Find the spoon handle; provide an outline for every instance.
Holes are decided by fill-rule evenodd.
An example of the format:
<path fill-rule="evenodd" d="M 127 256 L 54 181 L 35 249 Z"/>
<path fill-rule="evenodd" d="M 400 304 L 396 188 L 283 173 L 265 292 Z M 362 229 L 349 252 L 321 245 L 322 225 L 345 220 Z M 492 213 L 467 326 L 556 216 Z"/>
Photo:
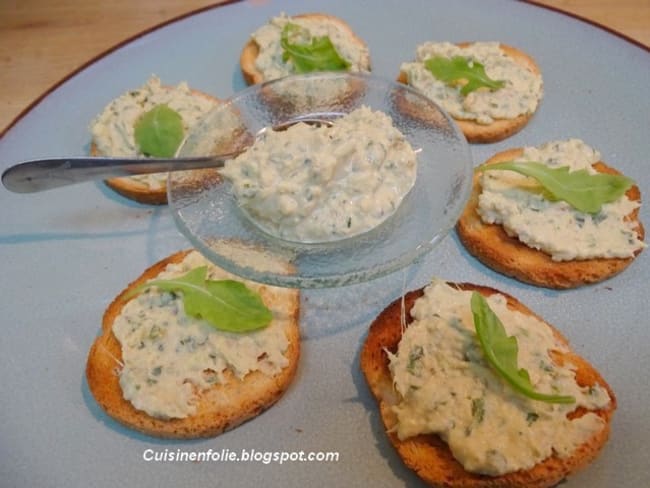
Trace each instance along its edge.
<path fill-rule="evenodd" d="M 215 156 L 180 158 L 120 158 L 98 157 L 75 157 L 38 159 L 23 162 L 10 167 L 2 173 L 2 183 L 10 191 L 20 193 L 30 193 L 42 191 L 72 184 L 93 180 L 142 174 L 196 169 L 212 167 L 216 168 L 223 167 L 225 160 L 235 157 L 239 152 Z"/>

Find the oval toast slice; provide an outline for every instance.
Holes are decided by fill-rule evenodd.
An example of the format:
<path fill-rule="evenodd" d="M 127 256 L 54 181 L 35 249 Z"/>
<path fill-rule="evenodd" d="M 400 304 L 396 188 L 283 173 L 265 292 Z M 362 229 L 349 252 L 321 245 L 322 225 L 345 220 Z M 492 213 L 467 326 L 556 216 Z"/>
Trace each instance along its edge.
<path fill-rule="evenodd" d="M 406 318 L 407 327 L 411 321 L 410 311 L 417 299 L 423 295 L 423 288 L 408 293 L 388 306 L 371 324 L 360 355 L 360 366 L 369 387 L 378 404 L 381 417 L 387 436 L 405 465 L 432 486 L 452 488 L 486 488 L 491 487 L 514 488 L 544 488 L 553 486 L 585 466 L 596 457 L 609 437 L 611 419 L 616 408 L 616 401 L 613 391 L 593 366 L 573 352 L 553 356 L 557 363 L 569 362 L 576 366 L 576 382 L 582 386 L 598 384 L 606 389 L 611 400 L 606 408 L 592 411 L 603 420 L 603 428 L 581 445 L 568 458 L 561 458 L 554 455 L 535 465 L 532 469 L 495 476 L 490 476 L 468 472 L 453 456 L 447 444 L 437 435 L 420 435 L 400 440 L 394 430 L 398 419 L 392 408 L 399 400 L 399 395 L 393 385 L 387 352 L 395 353 L 403 332 L 402 319 Z M 506 297 L 508 308 L 540 318 L 529 309 L 513 297 L 494 289 L 465 283 L 453 285 L 463 290 L 477 291 L 487 297 L 497 292 Z M 560 342 L 568 345 L 567 340 L 554 328 L 546 322 Z M 581 416 L 587 411 L 580 406 L 569 416 Z"/>
<path fill-rule="evenodd" d="M 532 112 L 519 115 L 513 118 L 503 119 L 496 119 L 492 122 L 488 124 L 482 124 L 469 119 L 453 118 L 465 136 L 468 142 L 473 143 L 490 143 L 500 141 L 509 137 L 518 132 L 526 126 L 536 112 Z M 532 57 L 524 52 L 512 46 L 500 42 L 499 47 L 504 53 L 518 64 L 526 68 L 536 75 L 541 74 L 540 68 Z M 407 74 L 401 71 L 397 79 L 401 83 L 408 84 Z M 466 47 L 472 44 L 471 42 L 463 42 L 456 45 L 460 47 Z"/>
<path fill-rule="evenodd" d="M 473 188 L 467 204 L 456 226 L 456 230 L 461 241 L 469 252 L 487 266 L 503 274 L 533 285 L 557 289 L 573 288 L 603 281 L 621 272 L 631 264 L 634 258 L 604 258 L 564 261 L 554 261 L 547 253 L 529 247 L 514 237 L 510 237 L 500 224 L 485 224 L 477 212 L 480 191 L 479 174 L 474 174 Z M 489 159 L 486 164 L 512 160 L 524 153 L 522 147 L 501 152 Z M 637 233 L 641 241 L 644 237 L 644 229 L 638 218 L 638 207 L 626 218 L 636 223 Z M 619 172 L 600 161 L 594 165 L 595 169 L 604 173 L 619 174 Z M 638 186 L 632 186 L 626 194 L 630 200 L 641 201 L 640 192 Z"/>
<path fill-rule="evenodd" d="M 118 376 L 122 358 L 121 345 L 112 332 L 113 322 L 127 302 L 132 298 L 130 294 L 135 288 L 160 274 L 168 264 L 181 262 L 190 251 L 186 250 L 172 255 L 150 267 L 115 298 L 106 310 L 103 318 L 101 335 L 95 340 L 88 354 L 86 376 L 89 388 L 96 401 L 107 414 L 125 426 L 155 437 L 187 439 L 214 436 L 233 428 L 256 416 L 277 402 L 290 385 L 296 373 L 300 354 L 300 341 L 298 320 L 299 308 L 299 294 L 298 290 L 282 289 L 276 294 L 270 287 L 262 286 L 258 290 L 265 304 L 272 310 L 282 310 L 283 329 L 288 342 L 288 347 L 284 354 L 289 364 L 273 377 L 258 371 L 252 371 L 240 380 L 229 370 L 224 371 L 225 380 L 197 393 L 196 412 L 184 418 L 165 419 L 152 417 L 143 411 L 136 409 L 123 395 Z M 275 315 L 273 320 L 279 320 Z"/>

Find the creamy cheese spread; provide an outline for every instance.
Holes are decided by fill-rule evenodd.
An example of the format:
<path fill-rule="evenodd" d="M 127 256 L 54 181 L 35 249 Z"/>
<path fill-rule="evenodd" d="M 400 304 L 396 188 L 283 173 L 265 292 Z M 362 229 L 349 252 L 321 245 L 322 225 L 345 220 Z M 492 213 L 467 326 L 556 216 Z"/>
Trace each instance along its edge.
<path fill-rule="evenodd" d="M 548 253 L 555 261 L 578 260 L 597 258 L 627 258 L 646 245 L 639 239 L 633 222 L 626 221 L 625 217 L 641 204 L 637 201 L 631 201 L 626 195 L 613 202 L 602 205 L 601 211 L 596 214 L 582 213 L 564 201 L 552 201 L 545 199 L 536 180 L 508 171 L 486 171 L 480 176 L 481 193 L 479 197 L 478 212 L 484 222 L 501 225 L 510 236 L 516 237 L 527 246 Z M 597 172 L 591 166 L 600 159 L 599 153 L 579 139 L 570 139 L 563 141 L 553 141 L 538 147 L 525 147 L 522 156 L 515 161 L 537 161 L 552 167 L 568 166 L 571 171 L 586 169 L 591 173 Z"/>
<path fill-rule="evenodd" d="M 349 71 L 356 72 L 369 71 L 370 65 L 368 48 L 363 44 L 359 42 L 350 31 L 342 27 L 338 21 L 324 17 L 290 17 L 283 13 L 279 16 L 273 18 L 266 24 L 254 32 L 251 37 L 259 47 L 259 52 L 255 64 L 256 69 L 262 74 L 265 81 L 275 79 L 289 75 L 293 73 L 292 63 L 283 61 L 283 50 L 280 43 L 282 32 L 287 23 L 296 24 L 308 32 L 309 36 L 303 36 L 299 38 L 291 38 L 292 42 L 303 44 L 310 43 L 312 38 L 317 37 L 328 36 L 340 56 L 350 63 Z"/>
<path fill-rule="evenodd" d="M 221 383 L 227 371 L 242 380 L 249 372 L 258 371 L 270 376 L 277 374 L 289 363 L 284 355 L 289 343 L 284 331 L 289 318 L 286 311 L 281 308 L 283 294 L 292 292 L 287 289 L 265 287 L 264 295 L 272 298 L 265 303 L 272 310 L 273 319 L 267 328 L 247 333 L 233 333 L 217 330 L 208 323 L 184 314 L 182 299 L 174 294 L 152 288 L 129 301 L 115 320 L 112 329 L 122 348 L 122 367 L 119 373 L 119 381 L 125 399 L 150 416 L 164 419 L 188 417 L 196 411 L 197 394 L 215 384 Z M 169 264 L 157 278 L 168 279 L 186 274 L 190 269 L 209 264 L 197 251 L 193 251 L 179 264 Z M 237 279 L 224 271 L 209 265 L 208 279 Z M 262 285 L 246 281 L 248 288 L 258 291 Z"/>
<path fill-rule="evenodd" d="M 402 133 L 392 125 L 391 117 L 381 112 L 362 107 L 336 120 L 332 126 L 319 126 L 297 123 L 284 131 L 265 131 L 246 152 L 225 164 L 222 174 L 232 181 L 235 194 L 241 207 L 259 227 L 271 234 L 287 240 L 302 242 L 321 242 L 337 240 L 365 232 L 379 225 L 394 213 L 415 182 L 417 166 L 416 154 Z"/>
<path fill-rule="evenodd" d="M 152 76 L 142 87 L 127 92 L 110 102 L 92 123 L 90 128 L 94 142 L 99 153 L 103 155 L 117 157 L 144 157 L 135 140 L 134 133 L 134 127 L 136 122 L 142 114 L 161 104 L 165 104 L 181 116 L 185 134 L 204 115 L 216 105 L 217 101 L 208 97 L 193 93 L 186 82 L 182 82 L 176 86 L 163 86 L 158 77 Z M 167 173 L 157 173 L 129 177 L 149 186 L 153 189 L 162 188 L 166 183 Z"/>
<path fill-rule="evenodd" d="M 395 354 L 389 354 L 391 371 L 395 387 L 402 399 L 393 407 L 397 417 L 396 433 L 401 440 L 420 434 L 437 434 L 447 443 L 453 455 L 468 471 L 491 475 L 498 475 L 522 469 L 528 469 L 554 454 L 563 457 L 570 456 L 578 446 L 604 427 L 603 419 L 590 412 L 572 420 L 566 415 L 580 406 L 592 410 L 607 406 L 611 400 L 606 390 L 600 386 L 582 387 L 576 383 L 574 368 L 570 363 L 560 366 L 553 362 L 548 350 L 564 352 L 568 349 L 555 338 L 550 328 L 538 319 L 509 309 L 502 295 L 493 295 L 487 299 L 489 305 L 502 322 L 509 336 L 516 336 L 519 345 L 518 365 L 528 371 L 532 384 L 537 391 L 575 396 L 575 404 L 553 404 L 529 399 L 517 393 L 495 373 L 486 361 L 476 335 L 470 306 L 471 292 L 458 290 L 437 279 L 425 289 L 425 294 L 415 302 L 411 312 L 414 321 L 406 328 Z"/>
<path fill-rule="evenodd" d="M 427 42 L 417 47 L 415 61 L 402 64 L 401 71 L 407 75 L 408 84 L 418 89 L 435 102 L 456 119 L 472 120 L 480 124 L 489 124 L 498 119 L 513 119 L 520 115 L 533 113 L 543 95 L 543 86 L 542 77 L 517 63 L 502 50 L 497 42 L 477 42 L 464 47 L 460 47 L 448 42 L 440 43 Z M 461 56 L 480 62 L 489 78 L 504 81 L 506 85 L 493 91 L 483 87 L 463 97 L 458 86 L 451 86 L 435 78 L 424 64 L 426 60 L 438 56 L 448 58 Z"/>

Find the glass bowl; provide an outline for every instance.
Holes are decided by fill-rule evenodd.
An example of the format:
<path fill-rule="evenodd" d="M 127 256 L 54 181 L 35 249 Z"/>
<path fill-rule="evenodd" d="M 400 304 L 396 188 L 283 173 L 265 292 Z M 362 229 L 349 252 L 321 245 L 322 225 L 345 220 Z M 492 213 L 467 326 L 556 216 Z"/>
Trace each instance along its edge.
<path fill-rule="evenodd" d="M 331 242 L 307 244 L 280 239 L 266 233 L 250 220 L 238 205 L 229 182 L 220 176 L 218 168 L 169 173 L 168 200 L 174 219 L 180 230 L 200 252 L 217 265 L 241 277 L 272 285 L 301 288 L 335 287 L 367 281 L 403 268 L 432 250 L 454 226 L 469 197 L 473 164 L 468 144 L 452 119 L 433 102 L 406 85 L 363 74 L 335 73 L 316 73 L 288 77 L 247 88 L 213 109 L 191 131 L 179 150 L 178 156 L 196 156 L 241 150 L 251 144 L 258 133 L 271 127 L 280 127 L 301 120 L 333 120 L 362 106 L 387 113 L 417 152 L 417 177 L 414 185 L 394 214 L 378 227 L 357 236 Z"/>

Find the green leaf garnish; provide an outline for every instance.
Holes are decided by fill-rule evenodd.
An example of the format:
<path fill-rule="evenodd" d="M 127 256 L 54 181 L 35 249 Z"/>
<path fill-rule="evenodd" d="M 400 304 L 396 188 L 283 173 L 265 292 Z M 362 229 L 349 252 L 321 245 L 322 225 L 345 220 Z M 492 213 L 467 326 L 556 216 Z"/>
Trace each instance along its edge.
<path fill-rule="evenodd" d="M 518 345 L 516 337 L 507 335 L 505 328 L 497 316 L 491 309 L 483 296 L 477 292 L 472 292 L 471 307 L 478 339 L 488 363 L 518 392 L 530 398 L 551 403 L 575 403 L 575 398 L 571 396 L 546 394 L 536 391 L 531 383 L 528 372 L 523 368 L 519 368 L 517 363 Z"/>
<path fill-rule="evenodd" d="M 303 30 L 300 26 L 288 22 L 284 27 L 281 34 L 281 46 L 283 49 L 283 62 L 291 60 L 296 73 L 306 73 L 316 71 L 342 71 L 346 70 L 350 67 L 350 63 L 341 57 L 328 36 L 313 37 L 310 44 L 305 44 L 291 43 L 289 39 L 291 35 Z"/>
<path fill-rule="evenodd" d="M 207 280 L 207 266 L 202 266 L 192 270 L 180 277 L 167 280 L 163 279 L 157 279 L 149 281 L 136 289 L 134 295 L 154 286 L 161 290 L 175 293 L 181 292 L 186 315 L 205 320 L 217 329 L 232 332 L 246 332 L 259 329 L 268 325 L 272 319 L 272 313 L 264 304 L 260 295 L 247 288 L 242 282 L 231 280 Z"/>
<path fill-rule="evenodd" d="M 471 92 L 483 87 L 495 90 L 503 87 L 506 83 L 501 80 L 492 80 L 485 72 L 484 66 L 480 62 L 461 56 L 455 56 L 451 58 L 440 56 L 436 56 L 428 59 L 424 62 L 426 69 L 430 71 L 434 77 L 450 85 L 462 84 L 460 92 L 464 97 Z"/>
<path fill-rule="evenodd" d="M 184 130 L 181 116 L 177 112 L 165 105 L 161 104 L 146 112 L 136 121 L 134 128 L 134 134 L 136 143 L 139 147 L 142 153 L 148 156 L 161 157 L 173 157 L 184 137 Z"/>
<path fill-rule="evenodd" d="M 623 195 L 635 182 L 631 179 L 622 175 L 599 173 L 591 174 L 585 169 L 570 172 L 568 167 L 551 168 L 540 162 L 520 162 L 508 161 L 494 164 L 485 164 L 478 167 L 476 171 L 503 170 L 510 170 L 535 179 L 546 191 L 550 199 L 565 201 L 578 210 L 585 213 L 596 213 L 600 211 L 602 204 L 615 201 Z"/>

